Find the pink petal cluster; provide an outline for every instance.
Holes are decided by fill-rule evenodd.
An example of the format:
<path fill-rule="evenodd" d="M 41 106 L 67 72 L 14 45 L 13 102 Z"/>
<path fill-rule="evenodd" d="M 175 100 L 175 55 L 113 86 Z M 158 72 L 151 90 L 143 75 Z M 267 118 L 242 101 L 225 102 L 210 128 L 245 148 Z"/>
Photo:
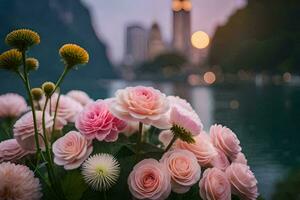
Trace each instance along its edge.
<path fill-rule="evenodd" d="M 182 149 L 187 150 L 193 153 L 196 157 L 200 166 L 207 167 L 211 167 L 214 159 L 218 154 L 218 152 L 211 142 L 210 138 L 207 133 L 203 132 L 202 132 L 198 135 L 194 137 L 195 143 L 193 143 L 189 144 L 183 141 L 179 140 L 175 141 L 174 148 L 177 149 Z"/>
<path fill-rule="evenodd" d="M 245 153 L 239 152 L 241 153 L 238 153 L 235 159 L 231 161 L 234 162 L 239 163 L 247 165 L 247 160 L 244 154 Z"/>
<path fill-rule="evenodd" d="M 56 93 L 55 93 L 51 96 L 51 100 L 49 100 L 47 106 L 47 111 L 50 111 L 51 108 L 51 113 L 53 113 L 53 116 L 56 108 L 57 101 L 59 98 L 59 101 L 57 109 L 57 113 L 56 117 L 62 125 L 65 124 L 67 124 L 69 122 L 74 123 L 78 113 L 82 111 L 83 107 L 80 103 L 70 97 L 64 95 L 60 95 L 60 98 L 59 95 Z M 44 98 L 41 102 L 42 107 L 44 107 L 45 101 L 45 99 Z"/>
<path fill-rule="evenodd" d="M 123 130 L 122 131 L 123 134 L 127 137 L 129 137 L 135 133 L 137 133 L 139 129 L 139 122 L 127 121 L 127 123 L 126 121 L 127 125 L 125 129 Z M 143 131 L 146 131 L 150 129 L 150 126 L 148 125 L 144 125 L 143 127 Z"/>
<path fill-rule="evenodd" d="M 6 94 L 0 95 L 0 118 L 11 117 L 11 118 L 15 118 L 19 117 L 22 113 L 26 112 L 27 108 L 27 104 L 24 98 L 21 96 L 17 94 L 13 93 L 8 93 Z"/>
<path fill-rule="evenodd" d="M 0 163 L 0 199 L 3 200 L 39 200 L 42 196 L 40 183 L 38 179 L 34 177 L 34 173 L 27 167 L 23 165 L 18 165 L 8 162 Z"/>
<path fill-rule="evenodd" d="M 197 182 L 199 181 L 201 173 L 201 169 L 199 165 L 195 156 L 190 152 L 186 150 L 182 150 L 179 149 L 166 152 L 163 156 L 160 161 L 161 162 L 165 165 L 171 176 L 171 181 L 172 191 L 176 193 L 184 193 L 188 192 L 191 187 Z"/>
<path fill-rule="evenodd" d="M 230 164 L 230 163 L 227 157 L 222 151 L 218 150 L 217 149 L 218 153 L 213 159 L 212 162 L 212 166 L 222 170 L 223 171 L 225 171 Z"/>
<path fill-rule="evenodd" d="M 112 114 L 109 110 L 109 101 L 101 100 L 97 100 L 97 101 L 90 103 L 86 105 L 83 111 L 79 114 L 75 123 L 76 128 L 88 139 L 92 139 L 96 138 L 97 140 L 102 141 L 112 142 L 117 140 L 119 132 L 120 132 L 126 127 L 126 123 L 122 120 L 119 119 Z"/>
<path fill-rule="evenodd" d="M 171 108 L 172 107 L 180 107 L 186 110 L 191 112 L 195 112 L 191 105 L 186 100 L 181 98 L 177 96 L 168 96 L 167 98 L 169 102 Z"/>
<path fill-rule="evenodd" d="M 176 125 L 183 128 L 194 136 L 199 135 L 203 128 L 203 126 L 198 116 L 193 112 L 191 112 L 179 107 L 173 107 L 172 109 L 171 107 L 170 118 L 170 122 L 172 125 Z"/>
<path fill-rule="evenodd" d="M 14 162 L 20 159 L 29 153 L 29 152 L 21 148 L 21 147 L 16 140 L 17 139 L 11 139 L 3 141 L 0 144 L 0 163 L 6 161 L 10 161 Z"/>
<path fill-rule="evenodd" d="M 94 101 L 88 96 L 88 94 L 83 91 L 79 90 L 72 90 L 70 91 L 65 95 L 69 97 L 70 97 L 81 104 L 83 106 L 87 105 L 89 103 Z"/>
<path fill-rule="evenodd" d="M 174 136 L 171 130 L 163 130 L 165 131 L 161 131 L 158 137 L 159 140 L 163 145 L 165 149 L 171 141 Z"/>
<path fill-rule="evenodd" d="M 202 130 L 203 128 L 202 122 L 197 114 L 193 109 L 189 103 L 185 100 L 178 97 L 170 96 L 168 96 L 168 101 L 169 99 L 171 110 L 170 108 L 169 118 L 169 122 L 171 125 L 175 125 L 179 126 L 183 128 L 194 136 L 198 135 Z"/>
<path fill-rule="evenodd" d="M 35 149 L 35 139 L 34 137 L 35 133 L 32 112 L 30 111 L 24 115 L 18 120 L 16 122 L 13 129 L 14 135 L 14 137 L 23 149 L 25 149 L 29 151 L 34 151 Z M 36 111 L 35 114 L 36 114 L 36 118 L 38 133 L 42 135 L 43 135 L 42 120 L 42 111 Z M 47 113 L 45 113 L 45 122 L 47 134 L 49 134 L 51 131 L 53 124 L 53 118 Z M 39 136 L 39 144 L 42 149 L 43 149 L 45 145 L 41 136 Z"/>
<path fill-rule="evenodd" d="M 232 160 L 241 152 L 240 142 L 237 137 L 229 128 L 221 126 L 222 125 L 212 125 L 210 129 L 210 134 L 212 141 L 215 146 L 216 147 L 222 151 Z"/>
<path fill-rule="evenodd" d="M 232 189 L 232 193 L 238 195 L 241 199 L 248 200 L 255 200 L 258 196 L 257 181 L 254 175 L 250 169 L 249 166 L 239 163 L 232 163 L 226 170 L 226 174 L 231 184 Z"/>
<path fill-rule="evenodd" d="M 222 171 L 216 168 L 209 168 L 204 171 L 203 176 L 199 182 L 199 186 L 200 190 L 199 191 L 200 195 L 203 200 L 230 200 L 231 198 L 231 186 L 225 173 Z"/>
<path fill-rule="evenodd" d="M 138 121 L 143 123 L 147 125 L 152 125 L 158 128 L 169 128 L 169 124 L 167 124 L 167 118 L 166 114 L 169 109 L 169 104 L 165 94 L 161 93 L 160 91 L 150 87 L 136 86 L 138 87 L 128 87 L 124 89 L 119 90 L 116 92 L 116 96 L 113 101 L 110 107 L 111 112 L 119 118 L 128 121 Z"/>
<path fill-rule="evenodd" d="M 153 159 L 145 159 L 138 163 L 128 177 L 128 181 L 129 189 L 134 198 L 139 199 L 162 200 L 167 199 L 171 191 L 171 187 L 170 183 L 171 179 L 167 169 L 164 165 Z"/>
<path fill-rule="evenodd" d="M 75 169 L 79 167 L 88 157 L 92 152 L 93 151 L 93 147 L 91 141 L 89 141 L 77 131 L 71 131 L 67 133 L 67 134 L 55 141 L 53 145 L 54 161 L 57 165 L 63 166 L 67 170 Z"/>

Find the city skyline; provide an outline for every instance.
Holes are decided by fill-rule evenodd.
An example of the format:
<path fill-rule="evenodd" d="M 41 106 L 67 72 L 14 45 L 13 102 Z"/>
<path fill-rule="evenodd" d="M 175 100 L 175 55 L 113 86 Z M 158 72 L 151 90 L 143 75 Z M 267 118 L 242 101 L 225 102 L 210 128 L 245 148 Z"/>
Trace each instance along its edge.
<path fill-rule="evenodd" d="M 125 38 L 126 27 L 131 24 L 139 24 L 145 27 L 150 27 L 153 23 L 157 22 L 161 28 L 162 36 L 164 41 L 171 42 L 172 40 L 172 0 L 160 1 L 162 0 L 154 0 L 150 2 L 145 0 L 142 1 L 138 0 L 110 1 L 83 0 L 83 2 L 90 11 L 94 28 L 99 38 L 106 43 L 108 55 L 113 63 L 118 64 L 121 62 L 124 56 L 124 51 L 126 42 Z M 217 26 L 225 23 L 228 17 L 237 9 L 242 7 L 246 4 L 246 0 L 213 0 L 209 1 L 201 0 L 191 0 L 193 6 L 191 15 L 192 21 L 191 30 L 194 32 L 200 30 L 207 32 L 211 36 L 212 36 L 216 27 Z M 123 15 L 126 11 L 127 15 Z"/>

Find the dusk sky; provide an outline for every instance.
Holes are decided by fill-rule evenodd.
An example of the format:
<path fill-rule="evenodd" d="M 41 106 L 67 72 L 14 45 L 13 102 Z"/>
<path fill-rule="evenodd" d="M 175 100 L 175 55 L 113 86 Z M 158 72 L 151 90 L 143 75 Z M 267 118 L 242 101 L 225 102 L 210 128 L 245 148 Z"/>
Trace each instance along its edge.
<path fill-rule="evenodd" d="M 170 42 L 172 37 L 172 19 L 171 4 L 172 0 L 82 0 L 91 12 L 93 25 L 99 38 L 106 43 L 108 49 L 108 53 L 111 59 L 115 63 L 119 63 L 123 58 L 125 40 L 124 42 L 126 26 L 133 23 L 138 23 L 146 28 L 150 28 L 153 22 L 157 22 L 160 26 L 163 36 L 164 41 Z M 224 24 L 230 15 L 237 9 L 244 6 L 246 4 L 246 0 L 191 0 L 193 5 L 192 14 L 192 32 L 200 30 L 207 32 L 211 36 L 212 36 L 217 25 Z"/>

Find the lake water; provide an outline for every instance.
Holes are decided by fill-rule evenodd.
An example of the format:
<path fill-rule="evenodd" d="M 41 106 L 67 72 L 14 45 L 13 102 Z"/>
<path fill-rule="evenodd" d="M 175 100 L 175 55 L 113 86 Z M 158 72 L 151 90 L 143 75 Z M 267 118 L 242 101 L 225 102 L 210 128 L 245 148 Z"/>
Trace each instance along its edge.
<path fill-rule="evenodd" d="M 187 99 L 193 106 L 199 115 L 203 123 L 206 131 L 213 123 L 219 123 L 232 129 L 237 135 L 241 142 L 242 147 L 250 165 L 256 176 L 259 183 L 259 192 L 267 199 L 271 199 L 272 194 L 275 190 L 275 186 L 278 181 L 284 178 L 291 168 L 299 166 L 300 162 L 300 150 L 299 143 L 300 137 L 299 133 L 300 127 L 300 87 L 290 86 L 256 86 L 251 84 L 230 86 L 198 87 L 194 87 L 172 84 L 168 83 L 164 84 L 155 84 L 150 82 L 138 83 L 129 83 L 121 81 L 116 81 L 107 84 L 108 95 L 112 96 L 117 89 L 130 85 L 136 85 L 141 84 L 154 86 L 169 95 L 177 95 Z"/>
<path fill-rule="evenodd" d="M 188 100 L 193 106 L 198 113 L 207 131 L 213 123 L 219 123 L 232 129 L 237 135 L 240 140 L 249 164 L 257 177 L 259 184 L 259 192 L 267 199 L 271 199 L 272 194 L 275 190 L 275 186 L 277 182 L 285 177 L 289 170 L 300 165 L 300 137 L 299 133 L 300 127 L 300 87 L 292 86 L 255 86 L 255 84 L 251 84 L 204 87 L 192 87 L 185 85 L 167 83 L 157 84 L 150 82 L 99 81 L 97 83 L 83 79 L 79 81 L 67 81 L 63 86 L 65 92 L 71 88 L 85 89 L 93 98 L 105 98 L 113 95 L 116 90 L 131 85 L 150 85 L 161 90 L 169 95 L 177 95 Z M 10 84 L 3 84 L 0 89 L 1 93 L 12 91 L 21 92 L 22 86 L 17 86 L 15 81 Z"/>

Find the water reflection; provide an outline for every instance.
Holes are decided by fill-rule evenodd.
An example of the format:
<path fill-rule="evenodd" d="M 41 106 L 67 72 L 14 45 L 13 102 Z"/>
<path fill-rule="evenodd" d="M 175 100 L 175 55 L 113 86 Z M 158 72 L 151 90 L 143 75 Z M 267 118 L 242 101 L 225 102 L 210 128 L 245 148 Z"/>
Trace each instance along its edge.
<path fill-rule="evenodd" d="M 300 123 L 298 122 L 300 114 L 300 108 L 298 105 L 300 98 L 300 88 L 287 86 L 265 87 L 256 87 L 256 85 L 207 87 L 190 87 L 185 85 L 166 83 L 160 84 L 156 84 L 149 82 L 133 82 L 117 81 L 109 84 L 108 93 L 111 97 L 117 89 L 123 88 L 129 85 L 145 85 L 152 86 L 159 89 L 169 95 L 177 95 L 188 100 L 193 106 L 201 118 L 206 131 L 213 123 L 219 123 L 228 126 L 238 135 L 249 164 L 256 175 L 259 183 L 259 192 L 267 199 L 271 199 L 274 192 L 276 183 L 284 176 L 291 167 L 300 164 L 300 150 L 298 144 L 300 137 L 298 133 L 300 129 Z"/>

